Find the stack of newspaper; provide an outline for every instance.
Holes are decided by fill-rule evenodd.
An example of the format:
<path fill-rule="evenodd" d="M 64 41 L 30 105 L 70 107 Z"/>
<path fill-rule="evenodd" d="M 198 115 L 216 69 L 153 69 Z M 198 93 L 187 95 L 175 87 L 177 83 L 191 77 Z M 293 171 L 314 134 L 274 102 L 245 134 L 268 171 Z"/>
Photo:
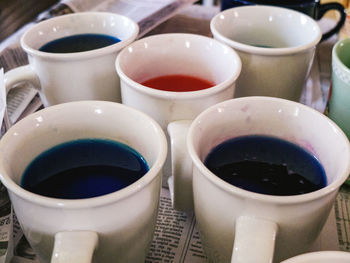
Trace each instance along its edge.
<path fill-rule="evenodd" d="M 140 25 L 140 37 L 145 35 L 169 32 L 183 32 L 200 34 L 210 36 L 209 21 L 220 10 L 216 7 L 204 7 L 197 5 L 191 5 L 195 0 L 63 0 L 53 7 L 39 15 L 35 22 L 25 26 L 12 36 L 0 44 L 0 67 L 6 72 L 11 69 L 28 63 L 26 55 L 19 45 L 19 38 L 27 28 L 40 20 L 63 14 L 84 11 L 108 11 L 123 14 L 135 20 Z M 162 188 L 159 212 L 154 237 L 146 262 L 151 263 L 172 262 L 205 263 L 206 258 L 203 252 L 199 234 L 196 228 L 195 216 L 191 213 L 184 213 L 176 211 L 172 208 L 168 189 Z M 303 94 L 301 102 L 323 112 L 326 106 L 330 81 L 330 60 L 331 48 L 334 43 L 335 38 L 321 44 L 317 51 L 315 62 Z M 347 191 L 342 191 L 339 196 L 334 209 L 327 222 L 325 227 L 317 241 L 313 246 L 313 250 L 349 250 L 350 238 L 343 233 L 350 232 L 349 218 L 345 213 L 350 206 Z M 0 217 L 0 220 L 10 223 L 0 228 L 0 242 L 7 242 L 7 249 L 0 249 L 0 262 L 27 263 L 37 262 L 35 258 L 35 254 L 24 237 L 15 215 L 10 212 L 4 218 Z M 36 92 L 29 87 L 24 86 L 19 89 L 15 89 L 8 95 L 6 104 L 5 92 L 1 85 L 3 81 L 0 69 L 0 121 L 6 108 L 10 119 L 6 124 L 13 123 L 43 106 Z M 0 204 L 7 204 L 6 189 L 0 187 Z M 331 22 L 326 21 L 322 27 L 332 27 Z M 6 132 L 8 125 L 2 125 L 2 134 Z"/>

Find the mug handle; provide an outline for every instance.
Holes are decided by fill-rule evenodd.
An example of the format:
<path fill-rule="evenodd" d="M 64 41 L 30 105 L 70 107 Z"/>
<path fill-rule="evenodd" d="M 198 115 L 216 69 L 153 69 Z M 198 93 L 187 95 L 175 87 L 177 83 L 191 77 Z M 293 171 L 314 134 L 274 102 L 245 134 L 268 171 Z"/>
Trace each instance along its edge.
<path fill-rule="evenodd" d="M 331 10 L 335 10 L 340 14 L 340 18 L 337 24 L 334 28 L 327 32 L 322 35 L 321 41 L 323 41 L 327 39 L 339 31 L 344 24 L 346 19 L 346 14 L 345 9 L 343 5 L 339 3 L 327 3 L 325 4 L 321 4 L 319 10 L 318 15 L 316 18 L 316 20 L 320 20 L 324 15 L 327 11 Z"/>
<path fill-rule="evenodd" d="M 278 230 L 278 226 L 275 222 L 263 219 L 253 217 L 245 216 L 241 216 L 236 219 L 235 228 L 235 237 L 234 244 L 232 252 L 231 263 L 272 263 L 274 254 L 275 241 Z"/>
<path fill-rule="evenodd" d="M 192 179 L 192 162 L 188 153 L 186 140 L 188 131 L 190 126 L 192 122 L 191 120 L 178 120 L 170 123 L 167 128 L 170 139 L 171 151 L 171 169 L 172 173 L 168 180 L 169 189 L 171 198 L 172 204 L 175 210 L 182 211 L 189 211 L 193 210 L 193 202 Z"/>
<path fill-rule="evenodd" d="M 30 65 L 24 65 L 26 66 L 21 66 L 13 69 L 9 71 L 4 74 L 4 80 L 5 84 L 6 96 L 11 89 L 16 88 L 18 84 L 26 82 L 31 84 L 34 89 L 39 90 L 41 89 L 41 86 L 39 78 L 35 72 L 31 69 Z M 11 125 L 9 118 L 7 115 L 7 111 L 5 111 L 5 117 L 4 117 L 6 124 L 7 127 L 10 127 Z"/>
<path fill-rule="evenodd" d="M 73 262 L 76 263 L 90 263 L 92 259 L 93 253 L 98 243 L 98 236 L 96 232 L 88 231 L 68 231 L 66 232 L 59 232 L 55 234 L 55 238 L 54 247 L 51 259 L 51 263 L 69 263 Z"/>
<path fill-rule="evenodd" d="M 39 78 L 32 68 L 31 69 L 30 65 L 24 65 L 26 66 L 21 66 L 13 69 L 5 73 L 4 76 L 6 90 L 6 94 L 13 88 L 15 88 L 17 84 L 24 83 L 22 82 L 27 82 L 31 84 L 35 89 L 40 90 L 40 86 L 41 87 Z"/>

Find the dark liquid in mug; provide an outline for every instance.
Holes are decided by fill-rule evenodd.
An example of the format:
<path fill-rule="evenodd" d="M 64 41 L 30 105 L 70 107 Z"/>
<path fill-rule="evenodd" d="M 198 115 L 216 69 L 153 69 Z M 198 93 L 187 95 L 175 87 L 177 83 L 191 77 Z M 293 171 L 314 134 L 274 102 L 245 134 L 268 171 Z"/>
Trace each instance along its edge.
<path fill-rule="evenodd" d="M 267 45 L 260 45 L 254 44 L 256 45 L 252 45 L 252 46 L 264 48 L 275 48 L 275 47 Z"/>
<path fill-rule="evenodd" d="M 140 179 L 149 169 L 145 159 L 138 152 L 126 145 L 118 142 L 100 139 L 80 139 L 58 145 L 42 153 L 31 162 L 23 174 L 21 184 L 24 189 L 37 194 L 49 197 L 67 199 L 77 199 L 95 197 L 111 193 L 117 191 L 126 187 Z"/>
<path fill-rule="evenodd" d="M 71 53 L 88 51 L 105 47 L 120 42 L 121 40 L 115 37 L 107 35 L 101 34 L 81 34 L 77 35 L 74 35 L 61 38 L 51 41 L 39 48 L 39 51 L 47 52 L 52 53 Z"/>
<path fill-rule="evenodd" d="M 315 191 L 324 187 L 327 185 L 326 175 L 324 170 L 317 158 L 304 149 L 290 142 L 273 137 L 254 135 L 252 136 L 244 136 L 230 139 L 216 146 L 207 156 L 204 163 L 216 176 L 233 185 L 252 192 L 271 195 L 284 196 L 303 194 Z"/>
<path fill-rule="evenodd" d="M 207 80 L 192 76 L 184 75 L 164 75 L 166 76 L 161 76 L 149 79 L 140 84 L 155 89 L 167 91 L 181 92 L 185 92 L 201 90 L 209 88 L 215 86 L 215 84 Z"/>
<path fill-rule="evenodd" d="M 302 4 L 306 4 L 315 2 L 315 0 L 236 0 L 236 2 L 241 2 L 245 4 L 252 3 L 264 5 L 264 4 L 277 5 L 291 5 Z M 230 1 L 235 2 L 235 0 L 232 0 Z"/>

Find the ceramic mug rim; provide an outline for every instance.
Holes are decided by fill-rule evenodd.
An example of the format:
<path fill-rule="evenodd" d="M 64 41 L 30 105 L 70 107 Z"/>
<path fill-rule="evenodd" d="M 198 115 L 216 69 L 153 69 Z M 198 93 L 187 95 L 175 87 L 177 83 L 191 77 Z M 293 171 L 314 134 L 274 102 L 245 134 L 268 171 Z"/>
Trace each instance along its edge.
<path fill-rule="evenodd" d="M 300 262 L 305 263 L 310 261 L 311 260 L 317 260 L 321 258 L 323 259 L 334 260 L 341 259 L 339 260 L 345 259 L 350 260 L 350 254 L 349 252 L 341 251 L 318 251 L 314 252 L 306 253 L 287 259 L 280 263 L 295 263 Z M 315 262 L 317 261 L 312 261 Z"/>
<path fill-rule="evenodd" d="M 29 29 L 24 33 L 20 40 L 21 45 L 27 54 L 37 57 L 54 60 L 61 60 L 65 61 L 69 60 L 88 59 L 116 52 L 120 50 L 128 45 L 134 41 L 137 37 L 139 32 L 139 28 L 138 24 L 131 19 L 123 15 L 118 14 L 114 13 L 106 12 L 88 11 L 90 12 L 80 12 L 54 17 L 40 22 Z M 133 31 L 129 37 L 117 43 L 101 48 L 91 50 L 87 51 L 70 53 L 56 53 L 46 52 L 40 51 L 36 48 L 31 47 L 27 42 L 31 35 L 40 28 L 52 24 L 56 23 L 60 23 L 72 17 L 110 17 L 112 16 L 119 20 L 125 21 L 129 24 Z"/>
<path fill-rule="evenodd" d="M 183 37 L 183 38 L 187 37 L 201 39 L 204 41 L 209 41 L 223 48 L 233 56 L 237 67 L 234 73 L 227 79 L 212 87 L 205 89 L 200 90 L 183 92 L 173 91 L 169 91 L 154 89 L 143 85 L 135 81 L 126 75 L 121 68 L 120 63 L 121 58 L 128 50 L 122 50 L 118 55 L 115 62 L 115 67 L 120 79 L 126 82 L 128 86 L 138 91 L 151 96 L 159 98 L 189 100 L 195 98 L 200 98 L 204 97 L 209 96 L 227 88 L 231 84 L 235 82 L 239 76 L 241 72 L 242 64 L 241 60 L 239 56 L 233 49 L 226 45 L 212 38 L 200 35 L 188 33 L 168 33 L 164 34 L 158 35 L 153 35 L 134 42 L 128 46 L 128 48 L 132 47 L 138 44 L 138 42 L 150 39 L 152 40 Z"/>
<path fill-rule="evenodd" d="M 210 22 L 210 27 L 211 31 L 215 37 L 224 43 L 239 51 L 253 54 L 273 56 L 288 55 L 301 52 L 307 50 L 316 46 L 320 41 L 322 37 L 322 32 L 319 26 L 315 20 L 308 16 L 300 12 L 286 8 L 274 6 L 264 5 L 249 5 L 247 6 L 243 6 L 235 7 L 222 11 L 213 17 Z M 231 39 L 225 36 L 218 31 L 215 26 L 216 21 L 222 17 L 226 15 L 231 16 L 231 13 L 245 9 L 253 9 L 253 11 L 258 11 L 262 13 L 270 10 L 286 14 L 290 14 L 297 15 L 303 18 L 307 22 L 312 24 L 317 31 L 316 36 L 312 39 L 311 39 L 306 43 L 299 45 L 288 47 L 276 48 L 272 48 L 258 47 L 242 43 Z"/>
<path fill-rule="evenodd" d="M 85 101 L 77 101 L 64 103 L 51 106 L 38 111 L 26 117 L 19 121 L 7 131 L 0 141 L 0 152 L 3 152 L 2 148 L 6 145 L 7 141 L 13 140 L 11 132 L 21 126 L 25 127 L 25 123 L 36 118 L 41 116 L 43 114 L 48 115 L 52 113 L 61 111 L 61 109 L 70 110 L 78 109 L 83 107 L 92 109 L 97 107 L 106 108 L 110 110 L 127 111 L 133 115 L 137 115 L 146 120 L 150 123 L 155 134 L 159 135 L 157 139 L 159 146 L 159 150 L 155 161 L 146 174 L 130 185 L 120 190 L 107 194 L 90 198 L 76 199 L 65 199 L 48 197 L 33 193 L 23 188 L 13 180 L 3 167 L 4 165 L 4 158 L 0 158 L 0 179 L 1 181 L 9 191 L 29 202 L 36 203 L 46 207 L 50 207 L 55 208 L 59 207 L 67 209 L 82 209 L 88 207 L 95 207 L 102 206 L 122 200 L 142 190 L 153 181 L 161 170 L 167 154 L 167 144 L 165 135 L 160 126 L 157 122 L 143 112 L 122 104 L 106 101 L 87 100 Z"/>
<path fill-rule="evenodd" d="M 216 111 L 218 108 L 223 107 L 232 103 L 232 101 L 245 101 L 247 100 L 256 102 L 269 100 L 271 103 L 275 102 L 279 103 L 282 102 L 288 105 L 298 105 L 298 107 L 311 112 L 311 113 L 319 116 L 324 121 L 328 122 L 339 135 L 344 138 L 344 141 L 349 141 L 344 133 L 334 122 L 324 115 L 312 108 L 303 104 L 288 100 L 279 98 L 260 96 L 250 96 L 246 97 L 236 98 L 219 103 L 208 108 L 198 115 L 193 122 L 188 132 L 187 141 L 187 148 L 192 161 L 197 168 L 204 177 L 217 187 L 232 195 L 237 195 L 244 198 L 261 202 L 279 204 L 291 204 L 307 202 L 317 199 L 337 190 L 345 181 L 350 173 L 350 162 L 347 163 L 346 168 L 346 172 L 339 178 L 330 184 L 316 191 L 304 194 L 285 196 L 277 196 L 257 193 L 239 188 L 226 182 L 218 177 L 207 168 L 200 159 L 192 143 L 193 139 L 196 136 L 194 132 L 197 126 L 204 120 L 206 115 Z M 350 144 L 348 144 L 347 150 L 350 156 Z"/>

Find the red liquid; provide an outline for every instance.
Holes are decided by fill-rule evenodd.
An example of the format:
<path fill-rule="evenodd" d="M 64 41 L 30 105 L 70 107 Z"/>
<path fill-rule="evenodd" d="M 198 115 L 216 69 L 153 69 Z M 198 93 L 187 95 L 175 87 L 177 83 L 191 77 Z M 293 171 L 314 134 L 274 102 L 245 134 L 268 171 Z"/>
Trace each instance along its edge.
<path fill-rule="evenodd" d="M 215 84 L 207 80 L 191 76 L 183 75 L 166 75 L 164 76 L 156 77 L 148 80 L 140 84 L 148 87 L 160 90 L 169 91 L 184 92 L 201 90 L 209 88 L 216 85 Z"/>

